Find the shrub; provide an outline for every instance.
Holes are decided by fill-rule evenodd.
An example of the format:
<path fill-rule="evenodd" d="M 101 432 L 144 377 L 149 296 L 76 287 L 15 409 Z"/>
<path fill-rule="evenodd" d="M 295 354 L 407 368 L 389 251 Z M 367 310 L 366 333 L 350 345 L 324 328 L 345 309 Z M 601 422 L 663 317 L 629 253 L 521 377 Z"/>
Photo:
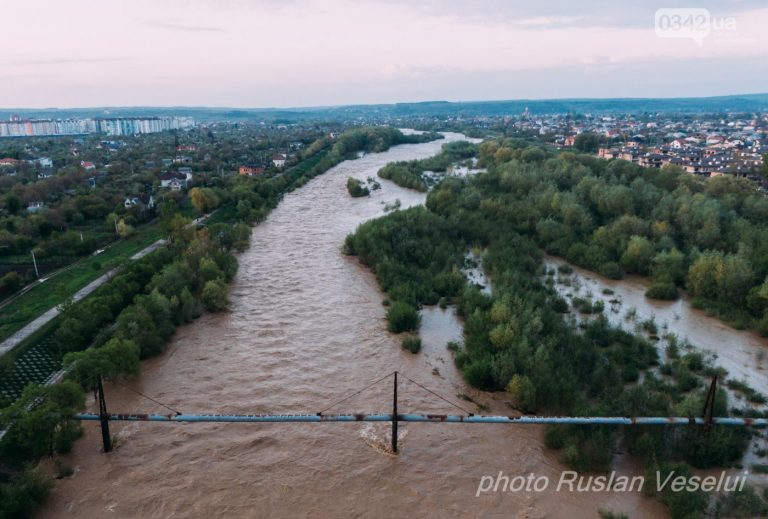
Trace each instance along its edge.
<path fill-rule="evenodd" d="M 714 517 L 721 518 L 747 519 L 757 517 L 768 517 L 768 504 L 762 501 L 758 495 L 752 487 L 746 486 L 743 490 L 724 493 L 721 499 L 717 504 Z"/>
<path fill-rule="evenodd" d="M 510 396 L 513 405 L 518 409 L 526 413 L 535 411 L 536 407 L 536 388 L 528 376 L 514 375 L 508 385 L 506 389 Z"/>
<path fill-rule="evenodd" d="M 494 381 L 493 374 L 489 359 L 482 358 L 472 360 L 463 366 L 463 375 L 468 384 L 476 388 L 483 390 L 491 390 L 496 389 Z M 456 360 L 458 366 L 458 354 Z"/>
<path fill-rule="evenodd" d="M 615 262 L 607 262 L 600 265 L 598 272 L 602 275 L 610 279 L 619 280 L 623 278 L 623 272 L 620 266 Z"/>
<path fill-rule="evenodd" d="M 402 341 L 402 347 L 407 350 L 415 354 L 419 352 L 421 348 L 421 340 L 419 336 L 413 335 L 409 335 L 404 337 Z"/>
<path fill-rule="evenodd" d="M 14 477 L 8 482 L 0 485 L 0 517 L 14 518 L 31 517 L 35 509 L 44 502 L 51 487 L 52 481 L 37 470 L 29 469 Z"/>
<path fill-rule="evenodd" d="M 4 295 L 9 295 L 19 290 L 23 286 L 23 281 L 21 277 L 18 273 L 14 271 L 10 271 L 3 276 L 0 280 L 0 294 Z"/>
<path fill-rule="evenodd" d="M 203 289 L 202 296 L 202 302 L 206 309 L 213 312 L 220 311 L 226 309 L 228 305 L 226 286 L 222 283 L 218 281 L 207 281 Z"/>
<path fill-rule="evenodd" d="M 386 316 L 388 324 L 388 330 L 394 333 L 416 330 L 420 322 L 420 317 L 415 307 L 407 303 L 400 301 L 396 301 L 388 308 Z"/>
<path fill-rule="evenodd" d="M 649 288 L 645 293 L 646 297 L 653 299 L 666 300 L 676 300 L 679 296 L 676 286 L 670 282 L 657 282 L 652 285 Z"/>
<path fill-rule="evenodd" d="M 675 492 L 668 485 L 660 492 L 659 499 L 668 507 L 670 514 L 673 519 L 690 519 L 702 516 L 708 505 L 708 498 L 706 493 L 702 491 L 688 492 L 689 491 Z M 660 467 L 654 466 L 648 467 L 647 472 L 646 480 L 656 480 L 657 477 L 663 481 L 671 472 L 675 472 L 672 477 L 682 476 L 687 478 L 691 476 L 690 470 L 685 464 L 680 463 L 676 464 L 668 464 Z M 656 485 L 644 485 L 644 490 L 654 494 L 656 493 Z"/>
<path fill-rule="evenodd" d="M 348 192 L 353 197 L 362 197 L 370 195 L 370 190 L 363 185 L 361 181 L 353 177 L 349 177 L 346 184 Z"/>
<path fill-rule="evenodd" d="M 569 306 L 566 300 L 560 296 L 556 296 L 551 299 L 551 305 L 553 310 L 558 313 L 567 313 L 569 310 Z"/>

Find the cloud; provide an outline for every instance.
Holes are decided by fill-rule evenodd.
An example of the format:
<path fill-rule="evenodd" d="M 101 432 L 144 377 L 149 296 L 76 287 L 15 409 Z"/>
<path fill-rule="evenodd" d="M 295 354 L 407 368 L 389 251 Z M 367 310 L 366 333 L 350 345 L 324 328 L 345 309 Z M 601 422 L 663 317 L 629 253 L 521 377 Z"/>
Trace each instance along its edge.
<path fill-rule="evenodd" d="M 111 57 L 109 58 L 55 58 L 41 59 L 21 60 L 1 62 L 3 66 L 47 66 L 66 65 L 77 64 L 100 63 L 108 63 L 113 62 L 128 61 L 130 58 L 120 57 Z"/>
<path fill-rule="evenodd" d="M 159 28 L 170 30 L 192 32 L 226 32 L 226 29 L 221 27 L 197 25 L 174 22 L 161 22 L 156 21 L 152 22 L 148 22 L 147 25 Z"/>

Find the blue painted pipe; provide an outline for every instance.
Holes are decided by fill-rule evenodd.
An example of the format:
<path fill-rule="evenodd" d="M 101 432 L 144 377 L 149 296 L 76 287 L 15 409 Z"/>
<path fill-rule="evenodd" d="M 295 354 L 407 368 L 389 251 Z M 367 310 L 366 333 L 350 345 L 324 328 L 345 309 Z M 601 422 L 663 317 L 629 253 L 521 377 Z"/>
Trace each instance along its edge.
<path fill-rule="evenodd" d="M 448 423 L 532 424 L 616 425 L 706 425 L 704 418 L 672 417 L 563 417 L 529 416 L 512 417 L 506 416 L 476 416 L 425 414 L 397 414 L 397 420 L 401 422 Z M 286 415 L 199 415 L 191 414 L 169 415 L 125 414 L 109 414 L 109 421 L 190 422 L 264 423 L 298 422 L 392 422 L 393 414 L 309 415 L 292 414 Z M 768 419 L 758 419 L 727 417 L 716 417 L 711 420 L 714 425 L 735 426 L 749 426 L 759 428 L 768 427 Z M 73 416 L 75 420 L 98 421 L 100 415 L 91 413 L 81 413 Z"/>

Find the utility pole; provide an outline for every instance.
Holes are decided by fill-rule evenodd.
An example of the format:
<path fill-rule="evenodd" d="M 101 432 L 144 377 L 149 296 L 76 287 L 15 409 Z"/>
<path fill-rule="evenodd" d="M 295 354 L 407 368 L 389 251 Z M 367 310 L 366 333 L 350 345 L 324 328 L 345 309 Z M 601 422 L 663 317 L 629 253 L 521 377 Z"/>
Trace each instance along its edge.
<path fill-rule="evenodd" d="M 40 278 L 38 268 L 36 263 L 36 259 L 34 254 L 34 250 L 31 251 L 31 252 L 34 268 L 35 268 L 36 276 L 38 279 Z"/>

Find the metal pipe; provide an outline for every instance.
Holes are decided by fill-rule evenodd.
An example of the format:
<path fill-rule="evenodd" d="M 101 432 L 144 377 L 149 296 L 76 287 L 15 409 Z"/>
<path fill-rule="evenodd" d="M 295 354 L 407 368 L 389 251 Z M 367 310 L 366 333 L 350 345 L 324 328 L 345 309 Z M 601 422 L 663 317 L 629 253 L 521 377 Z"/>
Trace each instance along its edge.
<path fill-rule="evenodd" d="M 674 417 L 588 417 L 510 416 L 477 416 L 426 414 L 397 414 L 397 422 L 435 423 L 477 423 L 500 424 L 562 424 L 585 425 L 706 425 L 704 418 Z M 108 414 L 109 421 L 193 422 L 263 423 L 300 422 L 393 422 L 394 414 L 358 414 L 336 415 L 311 414 L 263 415 L 218 415 L 214 414 L 204 415 L 190 414 L 168 415 L 128 414 Z M 759 428 L 768 427 L 768 419 L 762 418 L 758 419 L 729 417 L 712 417 L 712 424 L 727 426 L 749 426 Z M 99 414 L 89 413 L 80 413 L 72 416 L 74 420 L 93 421 L 101 420 Z"/>

